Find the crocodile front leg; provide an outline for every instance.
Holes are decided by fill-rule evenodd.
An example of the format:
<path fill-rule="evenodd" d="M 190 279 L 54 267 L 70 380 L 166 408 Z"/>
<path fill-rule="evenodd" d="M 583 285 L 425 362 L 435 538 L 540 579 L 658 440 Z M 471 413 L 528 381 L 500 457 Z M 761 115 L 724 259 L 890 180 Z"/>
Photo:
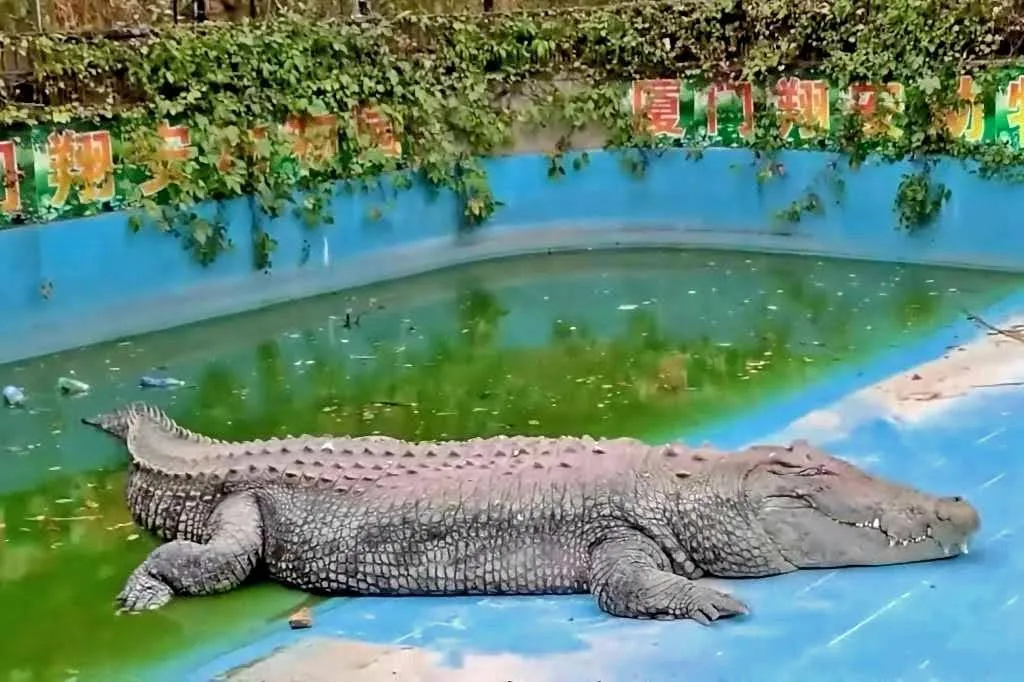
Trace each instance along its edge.
<path fill-rule="evenodd" d="M 211 540 L 204 544 L 179 539 L 157 547 L 134 571 L 116 600 L 123 611 L 139 611 L 158 608 L 166 604 L 175 594 L 193 596 L 209 595 L 230 590 L 242 583 L 261 557 L 263 548 L 262 521 L 258 505 L 253 496 L 245 492 L 224 498 L 207 520 Z"/>
<path fill-rule="evenodd" d="M 743 603 L 726 594 L 670 572 L 670 560 L 655 542 L 638 532 L 628 531 L 604 541 L 593 549 L 591 555 L 590 588 L 602 610 L 614 616 L 637 618 L 677 619 L 690 618 L 707 625 L 720 618 L 747 613 L 748 609 Z"/>

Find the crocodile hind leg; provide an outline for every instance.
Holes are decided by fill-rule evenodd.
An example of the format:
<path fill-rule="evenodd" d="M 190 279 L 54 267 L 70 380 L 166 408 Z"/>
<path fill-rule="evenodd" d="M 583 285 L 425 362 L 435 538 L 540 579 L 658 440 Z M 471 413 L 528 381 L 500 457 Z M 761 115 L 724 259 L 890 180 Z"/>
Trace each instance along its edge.
<path fill-rule="evenodd" d="M 634 618 L 678 619 L 690 618 L 706 625 L 720 618 L 747 613 L 748 609 L 743 603 L 726 594 L 671 572 L 669 559 L 654 541 L 636 531 L 629 531 L 600 543 L 591 552 L 590 586 L 600 608 L 611 615 Z"/>
<path fill-rule="evenodd" d="M 214 510 L 207 522 L 210 540 L 204 544 L 183 540 L 175 540 L 159 546 L 134 570 L 116 600 L 123 611 L 139 611 L 158 608 L 166 604 L 175 594 L 193 596 L 209 595 L 230 590 L 242 583 L 255 566 L 263 551 L 262 521 L 258 505 L 253 496 L 247 493 L 240 493 L 226 497 Z"/>

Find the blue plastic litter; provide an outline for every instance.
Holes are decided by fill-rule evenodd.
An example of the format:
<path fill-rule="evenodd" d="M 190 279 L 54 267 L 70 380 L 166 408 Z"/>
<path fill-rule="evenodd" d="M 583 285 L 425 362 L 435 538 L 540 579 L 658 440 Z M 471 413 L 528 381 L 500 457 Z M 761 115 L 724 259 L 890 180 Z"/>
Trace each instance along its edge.
<path fill-rule="evenodd" d="M 176 378 L 166 377 L 160 377 L 142 376 L 139 381 L 139 385 L 143 388 L 172 388 L 185 386 L 185 382 Z"/>

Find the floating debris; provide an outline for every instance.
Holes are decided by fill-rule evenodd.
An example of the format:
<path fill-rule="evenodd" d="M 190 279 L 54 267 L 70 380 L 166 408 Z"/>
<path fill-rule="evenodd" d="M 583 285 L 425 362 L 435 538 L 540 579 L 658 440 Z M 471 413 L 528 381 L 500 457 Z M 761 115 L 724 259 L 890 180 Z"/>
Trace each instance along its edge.
<path fill-rule="evenodd" d="M 12 385 L 8 385 L 3 388 L 2 394 L 6 405 L 10 407 L 21 407 L 24 405 L 26 398 L 23 389 Z"/>
<path fill-rule="evenodd" d="M 182 380 L 170 377 L 160 377 L 142 376 L 139 381 L 140 388 L 173 388 L 185 386 L 186 382 Z"/>
<path fill-rule="evenodd" d="M 87 384 L 78 380 L 67 377 L 60 377 L 57 382 L 57 388 L 64 394 L 79 394 L 87 392 L 90 390 L 90 386 Z"/>
<path fill-rule="evenodd" d="M 310 628 L 313 624 L 313 617 L 309 608 L 303 607 L 291 615 L 288 620 L 288 623 L 291 629 L 301 629 Z"/>
<path fill-rule="evenodd" d="M 359 326 L 361 314 L 356 313 L 350 308 L 346 310 L 342 327 L 348 329 Z"/>

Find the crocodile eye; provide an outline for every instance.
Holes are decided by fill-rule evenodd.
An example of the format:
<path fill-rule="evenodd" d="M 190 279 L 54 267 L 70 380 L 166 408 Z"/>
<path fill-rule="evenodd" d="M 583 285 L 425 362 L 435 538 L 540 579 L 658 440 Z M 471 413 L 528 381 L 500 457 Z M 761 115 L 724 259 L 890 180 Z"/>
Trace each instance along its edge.
<path fill-rule="evenodd" d="M 776 461 L 771 468 L 772 472 L 778 475 L 787 476 L 799 476 L 803 477 L 826 476 L 836 475 L 835 473 L 823 465 L 811 466 L 802 466 Z"/>
<path fill-rule="evenodd" d="M 805 476 L 827 476 L 836 475 L 835 473 L 823 465 L 812 467 L 807 467 L 800 470 L 796 475 Z"/>
<path fill-rule="evenodd" d="M 780 459 L 770 461 L 767 468 L 771 473 L 784 476 L 800 475 L 807 468 L 800 465 L 794 464 Z"/>

